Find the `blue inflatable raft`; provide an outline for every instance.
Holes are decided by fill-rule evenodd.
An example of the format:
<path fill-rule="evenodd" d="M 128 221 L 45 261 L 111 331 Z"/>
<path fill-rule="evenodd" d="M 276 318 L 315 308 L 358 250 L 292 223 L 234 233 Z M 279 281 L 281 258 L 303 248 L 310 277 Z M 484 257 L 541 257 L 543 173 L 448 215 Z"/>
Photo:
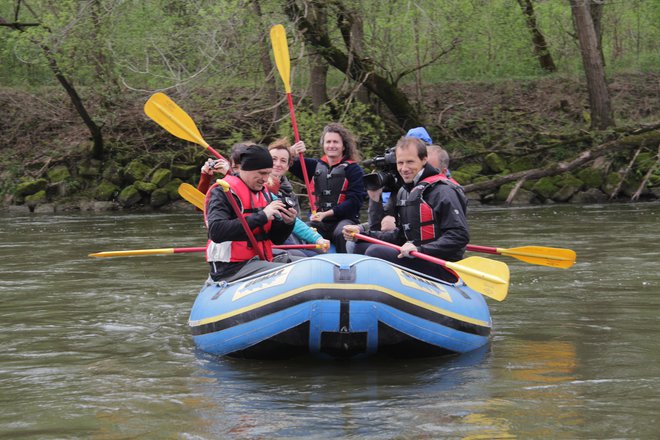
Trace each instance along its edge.
<path fill-rule="evenodd" d="M 301 355 L 331 358 L 351 358 L 381 355 L 392 357 L 423 357 L 468 352 L 486 345 L 491 329 L 491 318 L 484 298 L 462 282 L 451 284 L 428 277 L 382 260 L 355 254 L 328 254 L 308 258 L 231 283 L 214 283 L 201 290 L 192 308 L 189 323 L 196 346 L 203 351 L 215 355 L 249 358 L 286 358 Z"/>

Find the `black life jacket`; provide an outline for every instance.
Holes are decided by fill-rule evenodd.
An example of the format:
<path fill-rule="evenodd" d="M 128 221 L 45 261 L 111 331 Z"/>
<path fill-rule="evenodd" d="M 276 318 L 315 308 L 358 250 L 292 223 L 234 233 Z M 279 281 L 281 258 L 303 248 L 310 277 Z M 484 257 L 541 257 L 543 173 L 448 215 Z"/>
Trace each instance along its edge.
<path fill-rule="evenodd" d="M 350 164 L 355 162 L 344 160 L 330 169 L 327 163 L 323 161 L 318 161 L 315 171 L 314 178 L 314 194 L 316 202 L 316 207 L 318 211 L 328 211 L 346 200 L 346 194 L 348 187 L 348 181 L 346 177 L 346 167 Z"/>
<path fill-rule="evenodd" d="M 461 186 L 447 179 L 446 175 L 440 174 L 435 174 L 424 179 L 412 188 L 409 193 L 404 186 L 398 190 L 396 202 L 399 221 L 402 229 L 407 240 L 410 241 L 417 246 L 434 241 L 440 237 L 441 233 L 433 208 L 424 198 L 425 191 L 439 185 L 448 185 L 457 193 L 463 212 L 466 212 L 467 206 L 467 199 Z"/>

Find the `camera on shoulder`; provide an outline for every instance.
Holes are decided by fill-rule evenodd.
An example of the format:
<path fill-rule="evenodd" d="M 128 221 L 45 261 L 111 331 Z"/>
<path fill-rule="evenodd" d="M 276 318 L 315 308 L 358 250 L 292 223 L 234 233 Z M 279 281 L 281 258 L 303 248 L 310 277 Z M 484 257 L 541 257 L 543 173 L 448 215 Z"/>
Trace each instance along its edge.
<path fill-rule="evenodd" d="M 384 154 L 362 162 L 363 166 L 373 168 L 372 172 L 364 175 L 363 180 L 365 186 L 367 190 L 374 190 L 383 189 L 384 192 L 396 192 L 401 185 L 399 175 L 396 166 L 395 146 L 386 150 Z"/>

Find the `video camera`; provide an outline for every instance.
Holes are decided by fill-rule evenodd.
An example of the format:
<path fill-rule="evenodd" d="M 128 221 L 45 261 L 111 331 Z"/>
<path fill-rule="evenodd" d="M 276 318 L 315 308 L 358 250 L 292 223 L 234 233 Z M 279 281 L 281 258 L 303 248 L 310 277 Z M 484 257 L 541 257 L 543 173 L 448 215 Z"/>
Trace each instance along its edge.
<path fill-rule="evenodd" d="M 376 190 L 382 188 L 384 192 L 396 192 L 401 185 L 400 178 L 398 174 L 396 165 L 395 146 L 385 151 L 384 155 L 375 157 L 371 159 L 363 161 L 362 164 L 365 167 L 373 167 L 376 169 L 371 173 L 364 175 L 363 180 L 365 186 L 367 190 Z"/>

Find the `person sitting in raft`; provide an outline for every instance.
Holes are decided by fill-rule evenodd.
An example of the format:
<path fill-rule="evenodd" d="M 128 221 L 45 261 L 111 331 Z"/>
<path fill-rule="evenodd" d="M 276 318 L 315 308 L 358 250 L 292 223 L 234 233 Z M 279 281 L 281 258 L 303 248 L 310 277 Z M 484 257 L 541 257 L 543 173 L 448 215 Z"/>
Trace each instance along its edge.
<path fill-rule="evenodd" d="M 363 227 L 356 225 L 348 225 L 343 228 L 343 233 L 346 240 L 356 241 L 353 234 L 360 233 L 401 246 L 400 252 L 384 245 L 374 244 L 367 247 L 363 254 L 386 260 L 445 281 L 456 282 L 457 278 L 453 273 L 434 263 L 411 257 L 410 252 L 416 251 L 449 261 L 457 261 L 462 259 L 469 240 L 468 224 L 466 218 L 467 200 L 461 188 L 440 175 L 437 169 L 428 164 L 426 144 L 421 139 L 410 137 L 402 137 L 395 147 L 397 169 L 404 183 L 396 195 L 395 213 L 397 226 L 392 231 L 371 231 L 365 232 Z"/>
<path fill-rule="evenodd" d="M 324 155 L 319 159 L 304 158 L 309 179 L 313 181 L 316 212 L 310 216 L 310 225 L 315 228 L 325 238 L 329 240 L 335 245 L 337 252 L 346 252 L 346 241 L 341 231 L 345 225 L 354 225 L 358 223 L 361 207 L 366 195 L 363 179 L 364 174 L 362 169 L 358 164 L 360 158 L 353 135 L 343 126 L 337 122 L 326 125 L 321 135 L 320 142 Z M 302 179 L 302 167 L 297 157 L 306 150 L 305 142 L 300 141 L 292 146 L 291 150 L 295 158 L 291 170 L 292 174 Z"/>
<path fill-rule="evenodd" d="M 205 222 L 207 226 L 209 240 L 205 256 L 210 265 L 210 278 L 214 281 L 231 281 L 284 264 L 272 261 L 272 245 L 283 243 L 292 232 L 297 213 L 294 208 L 289 208 L 280 200 L 274 200 L 265 185 L 272 171 L 273 163 L 271 155 L 265 147 L 257 145 L 249 145 L 241 152 L 239 158 L 241 170 L 238 176 L 229 175 L 223 179 L 230 184 L 231 192 L 226 194 L 217 183 L 209 189 L 205 206 Z M 259 259 L 259 253 L 251 246 L 248 236 L 227 197 L 234 197 L 250 229 L 265 260 Z"/>
<path fill-rule="evenodd" d="M 280 199 L 286 198 L 289 203 L 291 203 L 298 213 L 300 213 L 300 209 L 297 196 L 294 191 L 291 182 L 287 179 L 286 174 L 293 162 L 293 160 L 290 149 L 290 143 L 285 139 L 279 139 L 269 145 L 268 149 L 273 160 L 273 169 L 266 185 L 270 192 L 275 195 Z M 329 248 L 330 242 L 324 238 L 317 232 L 298 218 L 294 224 L 293 234 L 287 239 L 286 244 L 295 244 L 306 243 L 319 245 L 322 252 L 326 252 Z M 290 250 L 289 253 L 295 256 L 312 256 L 318 254 L 314 250 Z"/>
<path fill-rule="evenodd" d="M 366 191 L 369 197 L 368 202 L 368 224 L 370 230 L 378 230 L 385 231 L 392 230 L 396 227 L 394 213 L 394 209 L 395 197 L 390 196 L 384 201 L 383 188 Z M 432 140 L 429 134 L 424 127 L 416 127 L 411 129 L 406 133 L 405 137 L 413 137 L 421 139 L 427 145 L 428 157 L 428 163 L 437 168 L 439 166 L 433 161 L 438 161 L 437 151 L 431 148 Z"/>

